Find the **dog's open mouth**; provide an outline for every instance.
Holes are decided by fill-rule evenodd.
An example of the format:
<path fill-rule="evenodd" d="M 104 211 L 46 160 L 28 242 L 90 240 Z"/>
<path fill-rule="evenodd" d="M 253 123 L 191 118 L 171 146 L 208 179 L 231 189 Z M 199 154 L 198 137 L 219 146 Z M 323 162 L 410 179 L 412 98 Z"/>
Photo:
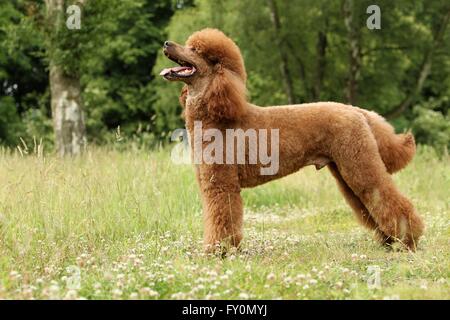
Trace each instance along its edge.
<path fill-rule="evenodd" d="M 197 70 L 196 69 L 193 65 L 185 61 L 174 58 L 169 55 L 165 52 L 166 56 L 171 60 L 179 64 L 181 66 L 169 68 L 166 68 L 160 72 L 160 75 L 164 77 L 165 79 L 169 80 L 173 80 L 183 78 L 188 78 L 194 75 Z"/>

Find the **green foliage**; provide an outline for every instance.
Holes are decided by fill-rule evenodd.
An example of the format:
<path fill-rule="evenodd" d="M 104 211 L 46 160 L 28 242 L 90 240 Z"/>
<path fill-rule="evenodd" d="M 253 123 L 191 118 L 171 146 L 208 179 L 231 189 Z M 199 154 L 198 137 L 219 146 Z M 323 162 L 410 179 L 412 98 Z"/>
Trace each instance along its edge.
<path fill-rule="evenodd" d="M 419 105 L 414 108 L 415 117 L 412 126 L 417 142 L 434 146 L 438 152 L 448 154 L 448 150 L 450 150 L 450 114 L 444 114 L 438 111 L 441 106 L 449 104 L 448 98 L 437 101 L 432 100 L 423 105 Z"/>
<path fill-rule="evenodd" d="M 155 113 L 152 105 L 155 100 L 155 93 L 152 84 L 151 70 L 164 38 L 163 29 L 172 13 L 172 4 L 167 1 L 153 1 L 139 0 L 115 1 L 103 0 L 101 1 L 87 1 L 83 10 L 82 29 L 76 32 L 63 28 L 61 39 L 58 45 L 60 51 L 67 54 L 67 61 L 64 65 L 72 65 L 81 75 L 82 85 L 85 89 L 83 95 L 86 114 L 88 132 L 91 140 L 98 143 L 107 142 L 108 131 L 115 130 L 119 125 L 123 132 L 130 135 L 139 131 L 155 134 L 151 124 L 151 119 Z M 77 45 L 77 50 L 70 49 L 69 44 Z"/>
<path fill-rule="evenodd" d="M 46 95 L 48 83 L 48 78 L 42 58 L 43 54 L 42 38 L 33 27 L 33 22 L 27 18 L 28 10 L 27 1 L 10 1 L 0 3 L 0 9 L 2 13 L 0 17 L 0 129 L 0 144 L 14 146 L 20 143 L 19 137 L 26 137 L 26 120 L 22 117 L 27 110 L 39 108 L 41 103 Z"/>
<path fill-rule="evenodd" d="M 81 77 L 89 142 L 94 143 L 109 143 L 119 125 L 123 135 L 151 146 L 166 138 L 170 131 L 183 125 L 178 97 L 182 84 L 167 83 L 158 76 L 160 70 L 172 63 L 162 55 L 161 46 L 164 40 L 169 39 L 183 43 L 192 32 L 207 27 L 220 28 L 235 40 L 242 50 L 248 73 L 249 101 L 262 106 L 284 104 L 288 102 L 280 65 L 281 59 L 280 50 L 285 50 L 296 103 L 329 100 L 347 102 L 345 94 L 350 72 L 349 61 L 350 47 L 348 31 L 344 22 L 343 1 L 310 0 L 300 1 L 276 0 L 281 26 L 280 30 L 274 30 L 267 1 L 209 0 L 86 0 L 82 8 L 81 30 L 70 30 L 65 27 L 66 12 L 62 13 L 59 29 L 52 27 L 43 1 L 18 0 L 1 3 L 0 32 L 0 96 L 13 98 L 19 120 L 24 128 L 29 127 L 26 121 L 34 121 L 27 110 L 37 110 L 45 123 L 51 115 L 48 82 L 49 58 L 62 66 L 66 72 Z M 431 2 L 401 0 L 397 1 L 381 0 L 377 2 L 381 9 L 381 30 L 368 30 L 366 8 L 373 3 L 369 0 L 352 1 L 353 23 L 360 48 L 360 66 L 356 76 L 357 88 L 356 105 L 384 114 L 398 106 L 415 87 L 423 60 L 433 43 L 437 31 L 448 6 L 440 1 Z M 448 119 L 449 102 L 443 98 L 450 96 L 450 58 L 450 38 L 448 29 L 438 46 L 433 50 L 430 73 L 420 91 L 414 98 L 415 109 L 409 107 L 393 122 L 399 131 L 412 127 L 417 134 L 419 143 L 430 143 L 440 148 L 446 144 L 448 134 L 441 125 L 431 126 L 429 116 L 439 123 L 445 123 Z M 2 129 L 5 137 L 8 132 L 9 138 L 1 143 L 17 144 L 17 133 L 9 126 Z M 320 60 L 320 36 L 325 38 L 323 61 Z M 441 101 L 439 107 L 428 108 L 429 101 Z M 32 131 L 26 130 L 20 133 L 27 135 Z M 78 1 L 66 1 L 66 6 Z"/>
<path fill-rule="evenodd" d="M 38 141 L 42 142 L 43 146 L 50 149 L 53 147 L 54 141 L 52 122 L 42 109 L 29 109 L 23 113 L 22 117 L 24 126 L 25 126 L 24 130 L 23 139 L 28 143 L 34 143 L 34 141 Z"/>
<path fill-rule="evenodd" d="M 0 47 L 7 49 L 0 51 L 0 80 L 3 84 L 3 94 L 8 94 L 15 98 L 17 110 L 25 127 L 30 128 L 24 134 L 38 133 L 45 134 L 44 140 L 48 142 L 47 127 L 48 119 L 51 114 L 48 90 L 48 67 L 50 60 L 63 67 L 66 73 L 81 77 L 84 104 L 90 141 L 94 143 L 105 143 L 119 125 L 127 135 L 140 134 L 140 139 L 157 134 L 151 124 L 155 113 L 152 105 L 155 99 L 151 70 L 164 38 L 164 28 L 173 12 L 175 4 L 170 1 L 138 0 L 86 1 L 82 9 L 81 30 L 71 30 L 65 27 L 66 17 L 65 9 L 57 16 L 48 16 L 44 2 L 19 1 L 0 5 L 2 16 L 0 20 Z M 8 139 L 8 144 L 15 145 L 20 141 Z M 66 1 L 66 7 L 74 3 L 79 5 L 78 1 Z M 39 130 L 37 126 L 37 119 L 44 121 Z M 59 17 L 59 25 L 55 28 L 53 22 Z M 41 110 L 32 113 L 27 110 Z M 13 131 L 12 127 L 3 130 Z M 150 137 L 147 142 L 156 140 Z"/>
<path fill-rule="evenodd" d="M 0 97 L 0 144 L 10 145 L 15 143 L 19 140 L 19 136 L 23 129 L 19 116 L 17 112 L 13 97 Z"/>
<path fill-rule="evenodd" d="M 269 9 L 266 1 L 253 0 L 247 1 L 199 1 L 195 2 L 195 8 L 177 11 L 166 30 L 170 39 L 182 43 L 190 33 L 204 27 L 219 27 L 236 41 L 242 50 L 248 73 L 249 101 L 261 105 L 274 105 L 288 103 L 283 86 L 283 79 L 279 68 L 280 62 L 279 48 L 275 45 L 278 36 L 283 38 L 283 48 L 287 51 L 289 66 L 297 102 L 307 102 L 317 100 L 346 102 L 344 93 L 349 71 L 349 43 L 340 1 L 276 1 L 280 17 L 281 29 L 280 34 L 276 34 L 271 22 Z M 421 64 L 427 49 L 431 44 L 437 23 L 445 13 L 446 5 L 436 2 L 426 7 L 423 2 L 395 1 L 378 1 L 382 11 L 381 30 L 369 30 L 366 26 L 366 8 L 373 3 L 368 1 L 354 1 L 354 22 L 361 48 L 361 66 L 357 78 L 358 86 L 357 105 L 383 114 L 391 110 L 402 101 L 414 85 Z M 447 71 L 450 66 L 450 40 L 447 32 L 441 45 L 434 54 L 431 72 L 418 99 L 418 103 L 448 95 L 450 86 L 450 78 Z M 155 80 L 157 96 L 155 105 L 161 124 L 171 124 L 180 112 L 178 101 L 180 86 Z M 313 90 L 318 73 L 317 46 L 319 32 L 323 32 L 327 39 L 323 81 L 319 94 L 316 98 Z M 411 127 L 418 113 L 406 110 L 402 117 L 394 121 L 400 131 Z M 435 131 L 421 131 L 419 142 L 429 143 L 435 140 Z M 154 69 L 155 75 L 164 67 L 171 63 L 160 53 Z M 434 111 L 445 115 L 448 106 L 444 102 L 441 109 Z M 218 10 L 218 2 L 223 6 Z"/>

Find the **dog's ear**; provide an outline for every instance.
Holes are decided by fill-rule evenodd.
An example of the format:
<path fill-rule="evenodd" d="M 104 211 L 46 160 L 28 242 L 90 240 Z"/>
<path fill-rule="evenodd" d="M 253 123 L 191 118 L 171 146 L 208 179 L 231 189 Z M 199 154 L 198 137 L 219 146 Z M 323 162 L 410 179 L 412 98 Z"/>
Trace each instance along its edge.
<path fill-rule="evenodd" d="M 207 90 L 204 96 L 204 100 L 207 105 L 208 115 L 215 120 L 234 120 L 241 116 L 246 107 L 246 89 L 244 81 L 236 74 L 224 68 L 219 64 L 218 64 L 214 73 L 214 77 Z"/>
<path fill-rule="evenodd" d="M 188 94 L 188 86 L 186 85 L 184 85 L 182 89 L 179 97 L 179 101 L 184 110 L 185 106 L 186 108 L 186 101 Z"/>

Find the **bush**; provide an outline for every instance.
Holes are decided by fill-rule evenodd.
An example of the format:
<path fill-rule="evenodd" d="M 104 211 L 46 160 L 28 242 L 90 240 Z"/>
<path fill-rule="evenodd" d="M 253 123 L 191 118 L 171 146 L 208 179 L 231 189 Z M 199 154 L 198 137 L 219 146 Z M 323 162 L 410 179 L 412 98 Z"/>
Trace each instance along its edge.
<path fill-rule="evenodd" d="M 13 98 L 9 96 L 0 97 L 0 143 L 8 146 L 12 146 L 16 145 L 19 141 L 19 137 L 23 132 L 23 125 L 19 116 L 16 109 L 15 102 Z"/>
<path fill-rule="evenodd" d="M 412 123 L 412 128 L 418 143 L 431 145 L 431 146 L 435 147 L 439 154 L 447 152 L 450 147 L 450 119 L 449 115 L 436 110 L 445 110 L 448 108 L 441 108 L 442 103 L 444 104 L 448 103 L 446 99 L 442 99 L 439 104 L 434 101 L 429 101 L 426 105 L 416 106 L 413 111 L 415 117 Z"/>
<path fill-rule="evenodd" d="M 28 109 L 22 116 L 24 129 L 24 134 L 21 136 L 27 143 L 32 145 L 36 140 L 38 143 L 42 140 L 45 150 L 51 150 L 54 145 L 54 140 L 53 133 L 52 120 L 46 116 L 44 112 L 40 109 Z"/>

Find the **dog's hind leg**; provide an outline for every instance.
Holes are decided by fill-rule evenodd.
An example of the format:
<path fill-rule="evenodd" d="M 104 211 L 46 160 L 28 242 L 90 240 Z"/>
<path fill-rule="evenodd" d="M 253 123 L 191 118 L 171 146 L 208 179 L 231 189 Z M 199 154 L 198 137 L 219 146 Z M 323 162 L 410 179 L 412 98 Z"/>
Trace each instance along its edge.
<path fill-rule="evenodd" d="M 358 221 L 364 226 L 371 230 L 374 230 L 377 241 L 384 245 L 389 245 L 393 243 L 393 239 L 385 234 L 379 229 L 378 225 L 372 217 L 367 209 L 361 201 L 350 188 L 342 177 L 335 163 L 332 162 L 327 166 L 334 177 L 340 190 L 349 206 L 352 208 L 355 215 Z"/>
<path fill-rule="evenodd" d="M 376 141 L 367 124 L 354 118 L 352 130 L 348 130 L 345 134 L 341 133 L 338 142 L 333 149 L 333 158 L 342 177 L 349 187 L 365 206 L 381 231 L 388 236 L 398 239 L 410 249 L 414 250 L 419 237 L 423 234 L 424 224 L 409 200 L 399 192 L 385 166 L 379 153 Z"/>

